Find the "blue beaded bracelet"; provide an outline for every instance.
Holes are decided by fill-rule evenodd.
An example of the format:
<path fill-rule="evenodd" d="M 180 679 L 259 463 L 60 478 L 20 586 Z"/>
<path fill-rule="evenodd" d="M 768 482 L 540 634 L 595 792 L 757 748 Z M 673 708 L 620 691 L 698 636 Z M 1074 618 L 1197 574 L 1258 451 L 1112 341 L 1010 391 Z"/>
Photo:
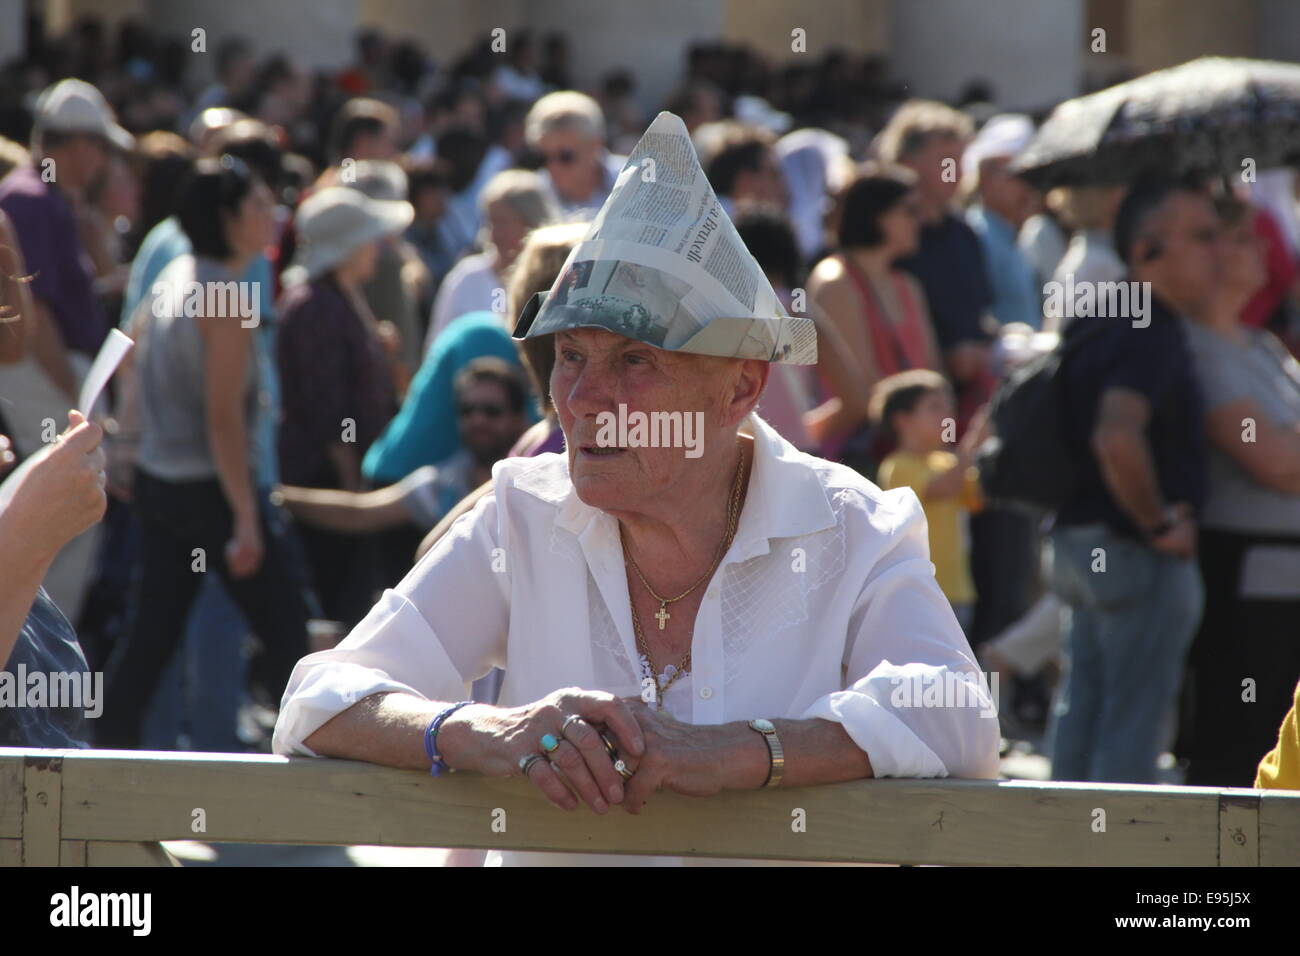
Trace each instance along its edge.
<path fill-rule="evenodd" d="M 462 701 L 444 708 L 431 721 L 426 730 L 424 741 L 426 752 L 431 761 L 430 774 L 434 777 L 439 777 L 444 772 L 454 772 L 454 768 L 449 768 L 437 751 L 436 736 L 444 721 L 460 708 L 474 703 L 474 701 Z"/>

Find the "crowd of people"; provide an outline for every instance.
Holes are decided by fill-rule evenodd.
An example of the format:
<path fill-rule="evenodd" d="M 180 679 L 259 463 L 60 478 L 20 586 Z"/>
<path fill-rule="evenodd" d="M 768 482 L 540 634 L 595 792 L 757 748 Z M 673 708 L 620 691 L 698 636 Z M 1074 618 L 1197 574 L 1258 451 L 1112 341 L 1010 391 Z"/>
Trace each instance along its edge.
<path fill-rule="evenodd" d="M 199 90 L 187 81 L 183 52 L 136 23 L 110 38 L 95 19 L 5 67 L 0 122 L 0 469 L 19 467 L 0 515 L 4 592 L 0 652 L 8 667 L 105 671 L 104 714 L 88 729 L 77 710 L 0 719 L 0 744 L 213 749 L 266 748 L 295 665 L 352 631 L 383 635 L 377 606 L 464 513 L 481 514 L 497 462 L 567 452 L 573 397 L 551 394 L 570 371 L 548 339 L 512 340 L 514 323 L 535 296 L 552 288 L 648 123 L 629 72 L 613 72 L 587 94 L 574 88 L 564 38 L 517 36 L 507 55 L 481 42 L 448 66 L 373 29 L 358 36 L 356 61 L 337 71 L 309 71 L 285 53 L 262 57 L 241 37 L 220 43 L 215 82 Z M 1153 782 L 1162 753 L 1179 757 L 1188 783 L 1251 787 L 1289 712 L 1300 669 L 1300 365 L 1294 359 L 1300 226 L 1290 169 L 1260 176 L 1282 192 L 1135 172 L 1131 182 L 1038 191 L 1009 166 L 1035 132 L 1032 117 L 902 98 L 877 62 L 831 53 L 813 65 L 776 69 L 745 48 L 699 44 L 666 108 L 685 121 L 711 187 L 787 313 L 816 321 L 818 365 L 772 364 L 755 404 L 767 431 L 754 435 L 753 462 L 779 440 L 920 500 L 936 582 L 982 667 L 1003 677 L 1004 734 L 1044 732 L 1055 779 Z M 1064 436 L 1078 454 L 1080 482 L 1052 521 L 983 493 L 976 464 L 994 394 L 1028 358 L 1066 347 Z M 1047 305 L 1049 285 L 1142 282 L 1152 293 L 1147 316 L 1070 318 Z M 488 703 L 552 673 L 541 657 L 479 655 L 472 699 Z M 136 343 L 102 405 L 69 414 L 92 358 L 115 326 Z M 430 621 L 493 610 L 484 582 L 456 578 L 458 593 L 432 594 L 426 564 L 418 604 Z M 717 465 L 723 486 L 744 469 L 745 450 Z M 517 500 L 508 519 L 526 540 L 534 519 Z M 905 616 L 879 613 L 876 625 L 906 628 Z M 1276 753 L 1260 779 L 1284 779 Z"/>

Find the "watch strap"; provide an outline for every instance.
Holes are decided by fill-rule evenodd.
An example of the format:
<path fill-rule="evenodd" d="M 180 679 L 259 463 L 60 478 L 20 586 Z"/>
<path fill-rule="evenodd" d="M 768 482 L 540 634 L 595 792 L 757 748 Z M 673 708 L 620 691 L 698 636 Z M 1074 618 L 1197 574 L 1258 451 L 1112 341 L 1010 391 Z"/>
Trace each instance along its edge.
<path fill-rule="evenodd" d="M 772 788 L 779 785 L 784 772 L 784 749 L 774 727 L 770 730 L 765 730 L 756 725 L 756 721 L 749 721 L 749 727 L 762 736 L 768 748 L 770 760 L 768 776 L 761 788 Z M 770 721 L 767 726 L 771 726 Z"/>

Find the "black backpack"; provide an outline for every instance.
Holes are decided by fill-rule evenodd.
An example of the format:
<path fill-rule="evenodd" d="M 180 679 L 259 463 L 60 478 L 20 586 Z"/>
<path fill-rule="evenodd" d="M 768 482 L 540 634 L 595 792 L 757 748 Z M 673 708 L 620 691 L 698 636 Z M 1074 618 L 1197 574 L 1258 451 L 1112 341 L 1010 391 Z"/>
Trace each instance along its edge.
<path fill-rule="evenodd" d="M 991 436 L 977 450 L 975 460 L 984 497 L 995 504 L 1016 507 L 1035 512 L 1056 512 L 1073 496 L 1078 486 L 1080 466 L 1077 455 L 1066 440 L 1064 364 L 1081 344 L 1094 338 L 1108 323 L 1104 318 L 1079 318 L 1054 349 L 1027 362 L 1000 385 L 990 403 Z"/>

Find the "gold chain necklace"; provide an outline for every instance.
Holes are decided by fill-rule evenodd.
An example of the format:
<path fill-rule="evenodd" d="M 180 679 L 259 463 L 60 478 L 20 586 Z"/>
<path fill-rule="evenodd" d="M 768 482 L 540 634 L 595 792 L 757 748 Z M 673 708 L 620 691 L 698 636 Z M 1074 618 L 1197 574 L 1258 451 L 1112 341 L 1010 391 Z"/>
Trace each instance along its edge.
<path fill-rule="evenodd" d="M 672 615 L 666 611 L 666 605 L 680 600 L 688 595 L 713 574 L 733 539 L 738 526 L 738 510 L 746 456 L 742 443 L 740 460 L 733 481 L 729 503 L 727 523 L 723 538 L 710 568 L 689 588 L 674 598 L 664 598 L 651 587 L 623 542 L 625 556 L 639 579 L 653 597 L 660 602 L 660 608 L 656 615 L 661 632 Z M 690 647 L 666 683 L 660 684 L 658 675 L 654 674 L 649 645 L 644 635 L 634 601 L 630 600 L 631 610 L 638 649 L 644 656 L 658 690 L 658 700 L 662 706 L 663 696 L 672 685 L 690 669 L 692 653 Z M 620 524 L 620 538 L 622 542 L 623 534 Z"/>

